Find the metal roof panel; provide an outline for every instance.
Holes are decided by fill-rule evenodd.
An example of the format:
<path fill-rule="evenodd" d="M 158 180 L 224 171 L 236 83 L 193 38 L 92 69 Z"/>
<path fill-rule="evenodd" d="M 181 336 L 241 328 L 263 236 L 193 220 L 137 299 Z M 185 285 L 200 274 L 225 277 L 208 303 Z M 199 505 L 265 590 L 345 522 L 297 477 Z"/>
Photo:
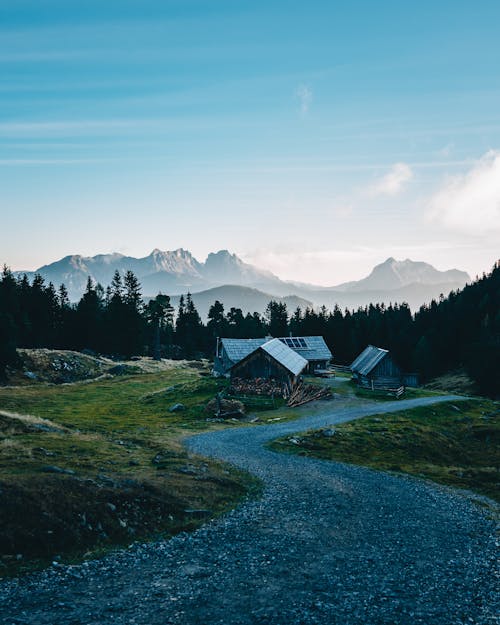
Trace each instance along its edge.
<path fill-rule="evenodd" d="M 388 354 L 388 350 L 369 345 L 363 351 L 353 362 L 350 367 L 353 372 L 363 375 L 368 375 L 383 358 Z"/>
<path fill-rule="evenodd" d="M 265 338 L 249 339 L 244 339 L 222 338 L 221 342 L 229 359 L 235 364 L 247 356 L 269 340 Z"/>
<path fill-rule="evenodd" d="M 284 337 L 277 339 L 307 360 L 310 361 L 318 360 L 323 361 L 332 359 L 332 355 L 325 342 L 322 336 L 306 336 L 304 337 Z M 269 338 L 246 339 L 221 338 L 221 343 L 225 350 L 228 357 L 233 363 L 237 363 L 251 353 L 256 349 L 270 340 Z"/>
<path fill-rule="evenodd" d="M 295 375 L 299 375 L 308 364 L 307 360 L 295 351 L 289 347 L 279 339 L 275 338 L 270 340 L 259 347 Z"/>

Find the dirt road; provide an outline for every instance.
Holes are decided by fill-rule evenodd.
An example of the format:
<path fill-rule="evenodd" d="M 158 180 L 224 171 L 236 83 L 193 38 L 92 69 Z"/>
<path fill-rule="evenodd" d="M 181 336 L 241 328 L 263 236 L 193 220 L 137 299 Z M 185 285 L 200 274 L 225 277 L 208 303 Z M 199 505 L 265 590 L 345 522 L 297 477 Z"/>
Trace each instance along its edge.
<path fill-rule="evenodd" d="M 475 505 L 465 496 L 429 483 L 352 466 L 274 453 L 263 447 L 267 440 L 309 428 L 324 427 L 367 415 L 434 403 L 451 397 L 434 397 L 346 408 L 281 424 L 225 430 L 192 437 L 187 443 L 192 451 L 229 461 L 260 476 L 265 487 L 262 499 L 245 503 L 236 510 L 194 532 L 153 544 L 139 545 L 97 561 L 75 566 L 57 566 L 28 578 L 4 582 L 0 587 L 0 623 L 44 625 L 129 624 L 252 624 L 427 625 L 494 624 L 499 591 L 495 584 L 495 525 L 488 510 Z"/>

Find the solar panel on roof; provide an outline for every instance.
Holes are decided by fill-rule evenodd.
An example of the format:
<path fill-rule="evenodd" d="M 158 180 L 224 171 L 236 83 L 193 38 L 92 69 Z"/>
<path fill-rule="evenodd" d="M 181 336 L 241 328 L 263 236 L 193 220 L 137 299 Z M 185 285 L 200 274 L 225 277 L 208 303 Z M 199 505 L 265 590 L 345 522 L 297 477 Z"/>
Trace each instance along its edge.
<path fill-rule="evenodd" d="M 331 359 L 332 355 L 323 338 L 319 336 L 309 336 L 305 338 L 299 337 L 282 337 L 278 339 L 282 344 L 294 350 L 305 358 L 310 361 L 327 361 Z M 236 339 L 222 338 L 221 343 L 225 350 L 228 358 L 234 363 L 238 362 L 266 342 L 266 338 L 256 339 Z"/>

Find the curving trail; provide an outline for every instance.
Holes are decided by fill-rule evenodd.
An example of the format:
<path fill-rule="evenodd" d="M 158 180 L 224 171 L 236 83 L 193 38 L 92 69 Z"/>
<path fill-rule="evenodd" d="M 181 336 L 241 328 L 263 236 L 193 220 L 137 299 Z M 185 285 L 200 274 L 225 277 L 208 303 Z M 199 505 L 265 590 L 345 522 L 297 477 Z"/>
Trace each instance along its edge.
<path fill-rule="evenodd" d="M 281 424 L 231 429 L 199 435 L 186 441 L 193 452 L 222 459 L 253 472 L 263 480 L 265 489 L 262 499 L 250 502 L 191 534 L 182 534 L 168 541 L 136 546 L 100 560 L 71 567 L 59 566 L 21 580 L 14 580 L 0 584 L 0 624 L 72 625 L 120 623 L 192 625 L 229 624 L 414 625 L 494 624 L 499 595 L 495 582 L 495 525 L 488 512 L 472 504 L 466 496 L 422 481 L 385 474 L 358 467 L 271 452 L 262 444 L 279 436 L 375 414 L 460 398 L 445 396 L 353 407 Z"/>

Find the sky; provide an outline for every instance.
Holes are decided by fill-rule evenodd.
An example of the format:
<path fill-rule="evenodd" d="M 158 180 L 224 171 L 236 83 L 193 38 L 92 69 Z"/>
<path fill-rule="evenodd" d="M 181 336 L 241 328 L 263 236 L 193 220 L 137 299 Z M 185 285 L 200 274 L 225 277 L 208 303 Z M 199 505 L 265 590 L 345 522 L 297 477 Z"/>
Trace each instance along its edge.
<path fill-rule="evenodd" d="M 388 257 L 428 261 L 441 270 L 455 267 L 476 275 L 489 270 L 500 255 L 500 7 L 499 1 L 425 0 L 413 3 L 395 1 L 125 0 L 0 0 L 0 261 L 15 269 L 32 269 L 70 254 L 90 255 L 112 252 L 144 257 L 154 249 L 188 248 L 200 261 L 211 251 L 226 249 L 286 279 L 330 285 L 362 277 Z"/>

